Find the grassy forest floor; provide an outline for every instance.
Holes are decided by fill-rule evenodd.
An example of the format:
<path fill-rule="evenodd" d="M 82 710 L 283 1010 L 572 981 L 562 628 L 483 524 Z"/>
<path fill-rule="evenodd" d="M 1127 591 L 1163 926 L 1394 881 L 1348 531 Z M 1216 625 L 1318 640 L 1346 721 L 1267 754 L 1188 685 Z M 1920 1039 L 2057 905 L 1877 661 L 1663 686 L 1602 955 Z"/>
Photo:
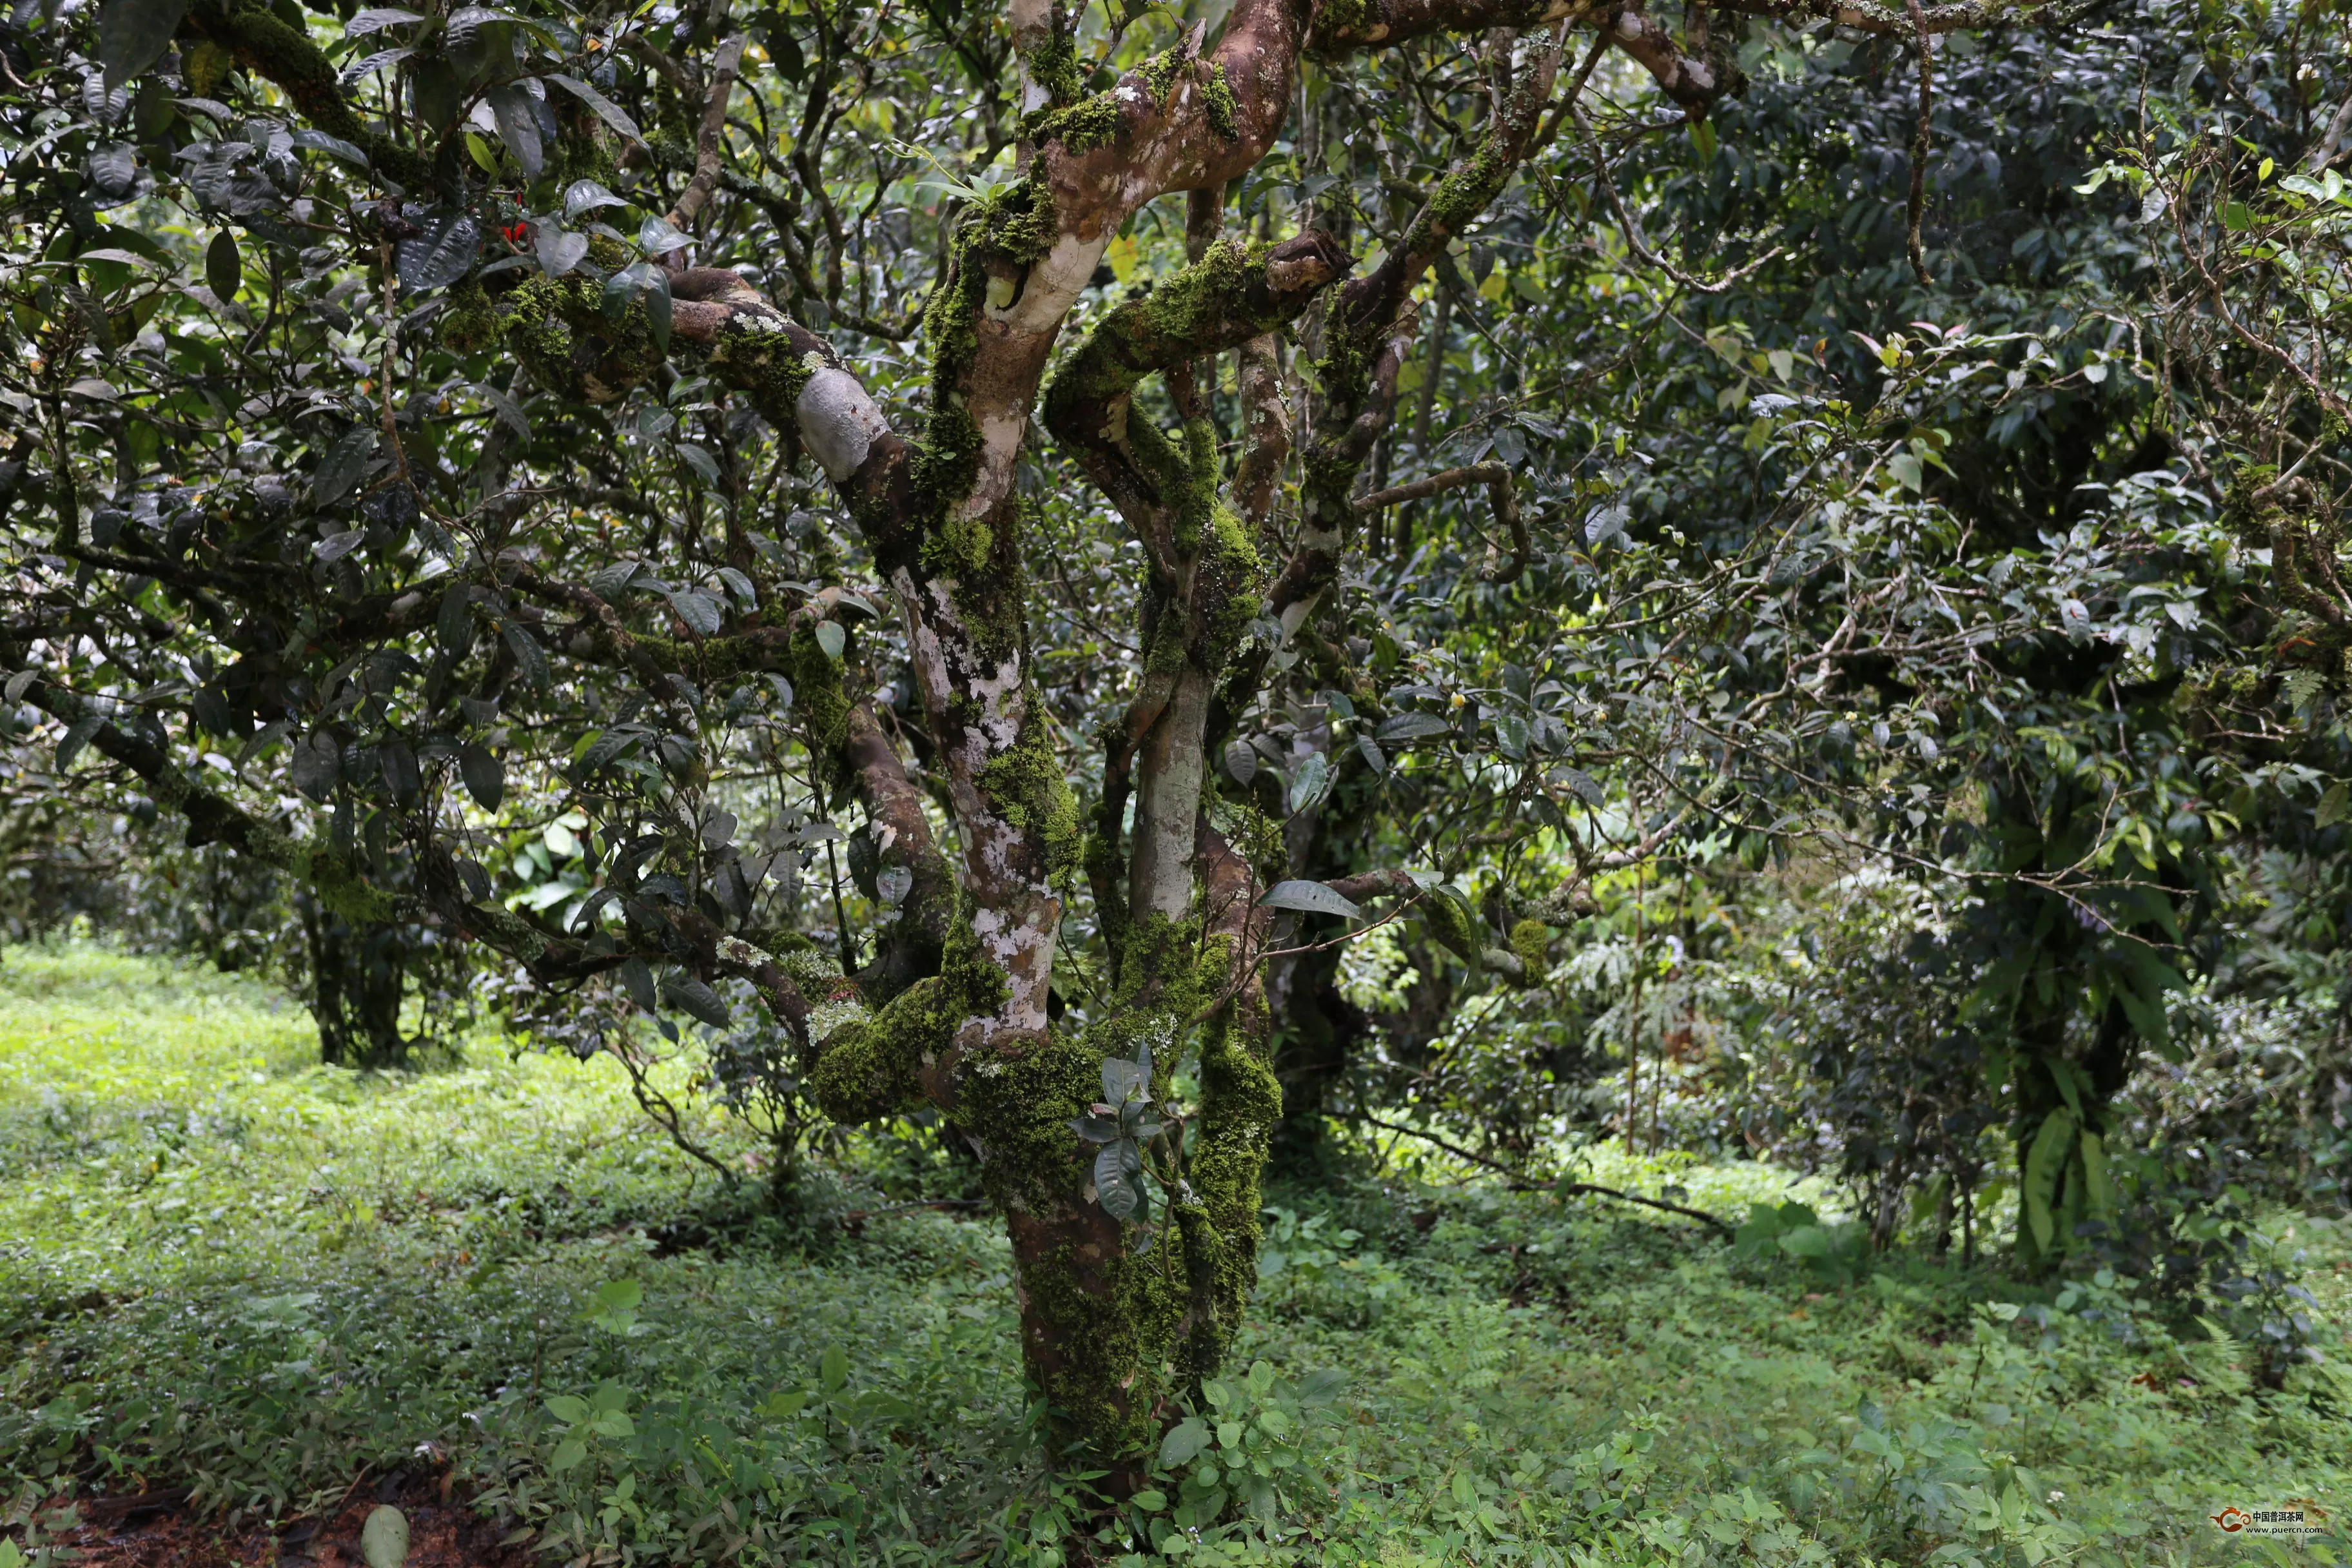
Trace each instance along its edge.
<path fill-rule="evenodd" d="M 1006 1249 L 993 1222 L 896 1206 L 914 1172 L 905 1146 L 858 1144 L 812 1195 L 824 1222 L 783 1227 L 671 1147 L 635 1108 L 614 1065 L 475 1046 L 465 1061 L 394 1078 L 322 1068 L 302 1011 L 246 982 L 78 947 L 0 954 L 0 1469 L 17 1540 L 37 1549 L 70 1519 L 36 1507 L 79 1485 L 79 1545 L 126 1562 L 132 1493 L 178 1502 L 148 1558 L 267 1561 L 336 1561 L 364 1501 L 475 1509 L 418 1561 L 947 1563 L 1051 1561 L 1075 1493 L 1034 1459 L 1013 1336 Z M 1796 1258 L 1747 1259 L 1696 1226 L 1426 1171 L 1322 1192 L 1275 1192 L 1268 1279 L 1202 1448 L 1166 1493 L 1271 1478 L 1281 1524 L 1169 1535 L 1165 1509 L 1135 1523 L 1191 1561 L 1416 1563 L 2312 1563 L 2344 1560 L 2336 1536 L 2295 1548 L 2221 1533 L 2207 1516 L 2308 1500 L 2352 1513 L 2352 1431 L 2336 1365 L 2352 1355 L 2352 1234 L 2300 1215 L 2277 1222 L 2316 1298 L 2322 1367 L 2294 1373 L 2279 1394 L 2251 1389 L 2240 1349 L 2091 1280 L 2054 1294 L 1897 1257 L 1839 1277 Z M 1771 1170 L 1619 1163 L 1601 1173 L 1729 1215 L 1785 1192 Z"/>

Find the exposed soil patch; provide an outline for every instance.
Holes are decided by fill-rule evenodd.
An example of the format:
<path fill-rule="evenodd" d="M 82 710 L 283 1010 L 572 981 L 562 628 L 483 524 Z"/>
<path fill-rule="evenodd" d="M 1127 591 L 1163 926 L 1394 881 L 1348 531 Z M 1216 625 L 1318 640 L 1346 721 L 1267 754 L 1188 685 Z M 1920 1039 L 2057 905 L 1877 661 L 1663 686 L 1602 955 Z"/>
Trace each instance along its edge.
<path fill-rule="evenodd" d="M 449 1470 L 404 1472 L 373 1485 L 356 1483 L 333 1515 L 287 1521 L 278 1528 L 226 1525 L 218 1516 L 191 1512 L 184 1489 L 82 1500 L 79 1506 L 79 1526 L 55 1540 L 73 1552 L 79 1568 L 362 1568 L 362 1530 L 372 1509 L 386 1501 L 400 1509 L 409 1523 L 410 1547 L 405 1568 L 531 1568 L 535 1560 L 526 1545 L 501 1546 L 506 1530 L 474 1510 Z"/>

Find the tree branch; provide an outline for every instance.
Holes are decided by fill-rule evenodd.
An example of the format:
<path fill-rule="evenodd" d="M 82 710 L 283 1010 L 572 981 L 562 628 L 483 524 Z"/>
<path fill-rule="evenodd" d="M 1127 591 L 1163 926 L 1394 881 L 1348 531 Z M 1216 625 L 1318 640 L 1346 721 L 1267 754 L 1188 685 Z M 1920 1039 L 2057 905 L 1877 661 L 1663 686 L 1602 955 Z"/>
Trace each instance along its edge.
<path fill-rule="evenodd" d="M 1387 507 L 1423 499 L 1476 482 L 1486 485 L 1496 518 L 1512 540 L 1508 563 L 1504 563 L 1500 548 L 1489 541 L 1490 559 L 1485 574 L 1489 581 L 1507 584 L 1521 576 L 1533 557 L 1531 541 L 1516 496 L 1510 467 L 1498 462 L 1474 465 L 1449 470 L 1358 498 L 1355 503 L 1359 515 L 1368 515 Z"/>
<path fill-rule="evenodd" d="M 1568 1181 L 1547 1183 L 1531 1178 L 1514 1167 L 1478 1153 L 1441 1136 L 1358 1110 L 1351 1119 L 1425 1142 L 1465 1160 L 1509 1177 L 1513 1190 L 1552 1193 L 1562 1195 L 1598 1195 L 1677 1215 L 1702 1222 L 1727 1237 L 1736 1232 L 1732 1224 L 1709 1213 L 1665 1200 L 1651 1198 L 1598 1184 Z"/>
<path fill-rule="evenodd" d="M 713 57 L 712 77 L 698 135 L 697 165 L 690 181 L 668 213 L 666 220 L 682 231 L 688 228 L 707 201 L 719 179 L 724 161 L 725 116 L 728 100 L 737 77 L 745 44 L 744 37 L 737 33 L 721 43 Z"/>

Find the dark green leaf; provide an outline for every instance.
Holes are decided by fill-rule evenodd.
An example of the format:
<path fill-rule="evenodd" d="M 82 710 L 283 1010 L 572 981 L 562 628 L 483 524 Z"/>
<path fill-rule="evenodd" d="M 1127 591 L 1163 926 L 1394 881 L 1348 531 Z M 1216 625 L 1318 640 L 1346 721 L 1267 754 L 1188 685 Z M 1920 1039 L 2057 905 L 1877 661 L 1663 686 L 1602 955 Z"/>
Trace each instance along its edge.
<path fill-rule="evenodd" d="M 57 772 L 65 773 L 91 739 L 107 721 L 101 714 L 84 714 L 70 726 L 59 742 L 57 754 Z"/>
<path fill-rule="evenodd" d="M 418 292 L 456 282 L 470 270 L 479 247 L 480 226 L 472 214 L 460 212 L 427 216 L 421 224 L 418 237 L 400 241 L 396 248 L 396 268 L 402 286 Z"/>
<path fill-rule="evenodd" d="M 527 682 L 533 687 L 544 689 L 551 683 L 551 672 L 544 652 L 529 631 L 518 622 L 509 621 L 502 626 L 503 637 L 514 653 Z"/>
<path fill-rule="evenodd" d="M 395 799 L 404 804 L 415 798 L 421 788 L 421 772 L 414 749 L 404 739 L 394 738 L 386 742 L 380 750 L 379 758 L 386 785 Z"/>
<path fill-rule="evenodd" d="M 1446 733 L 1453 728 L 1446 721 L 1436 716 L 1419 712 L 1405 712 L 1393 715 L 1381 723 L 1374 731 L 1375 739 L 1384 742 L 1410 741 Z"/>
<path fill-rule="evenodd" d="M 1320 802 L 1328 789 L 1330 774 L 1328 759 L 1325 753 L 1318 752 L 1309 754 L 1298 765 L 1288 790 L 1288 806 L 1293 815 L 1307 810 Z"/>
<path fill-rule="evenodd" d="M 478 743 L 467 743 L 458 748 L 457 758 L 461 777 L 469 795 L 486 811 L 496 811 L 501 804 L 505 790 L 505 773 L 502 762 Z"/>
<path fill-rule="evenodd" d="M 1094 1180 L 1100 1206 L 1115 1218 L 1123 1221 L 1133 1218 L 1142 1207 L 1141 1194 L 1129 1180 L 1121 1154 L 1127 1142 L 1123 1140 L 1105 1146 L 1098 1152 L 1094 1167 Z"/>
<path fill-rule="evenodd" d="M 534 225 L 534 252 L 543 270 L 551 276 L 561 277 L 572 271 L 587 255 L 589 242 L 587 235 L 563 230 L 550 222 Z"/>
<path fill-rule="evenodd" d="M 661 988 L 661 997 L 666 1003 L 715 1027 L 725 1027 L 730 1020 L 730 1012 L 725 1003 L 708 984 L 698 978 L 681 972 L 665 979 Z"/>
<path fill-rule="evenodd" d="M 293 132 L 290 140 L 295 147 L 324 153 L 360 168 L 368 168 L 370 161 L 365 152 L 354 143 L 317 130 L 306 128 Z"/>
<path fill-rule="evenodd" d="M 365 536 L 365 530 L 356 528 L 340 531 L 319 541 L 312 547 L 312 553 L 320 563 L 331 563 L 347 555 L 362 542 Z"/>
<path fill-rule="evenodd" d="M 342 499 L 358 481 L 379 443 L 379 432 L 373 425 L 357 425 L 336 441 L 321 458 L 311 478 L 312 497 L 320 505 L 331 505 Z"/>
<path fill-rule="evenodd" d="M 1122 1135 L 1119 1123 L 1112 1120 L 1097 1116 L 1089 1115 L 1073 1120 L 1071 1125 L 1079 1137 L 1089 1142 L 1102 1144 L 1112 1142 Z"/>
<path fill-rule="evenodd" d="M 452 582 L 444 591 L 436 621 L 436 640 L 444 654 L 452 658 L 461 658 L 470 650 L 475 639 L 475 625 L 472 614 L 472 587 L 467 582 Z"/>
<path fill-rule="evenodd" d="M 642 143 L 643 138 L 635 121 L 625 112 L 598 91 L 584 82 L 568 75 L 549 73 L 542 79 L 562 87 L 580 99 L 607 124 L 631 141 Z"/>
<path fill-rule="evenodd" d="M 1164 1434 L 1158 1457 L 1161 1466 L 1172 1468 L 1188 1463 L 1208 1447 L 1212 1436 L 1208 1425 L 1197 1417 L 1189 1417 Z"/>
<path fill-rule="evenodd" d="M 583 777 L 610 763 L 644 739 L 643 731 L 625 727 L 615 727 L 604 731 L 593 741 L 575 765 L 577 773 Z"/>
<path fill-rule="evenodd" d="M 299 740 L 292 748 L 289 763 L 291 779 L 297 790 L 310 800 L 324 802 L 340 784 L 342 773 L 341 747 L 331 733 L 320 731 Z"/>
<path fill-rule="evenodd" d="M 669 595 L 669 602 L 682 622 L 698 636 L 707 637 L 715 636 L 721 628 L 724 615 L 719 602 L 712 596 L 698 592 L 676 592 Z"/>
<path fill-rule="evenodd" d="M 409 10 L 394 7 L 373 7 L 361 10 L 343 25 L 346 37 L 355 37 L 395 26 L 416 23 L 425 19 L 422 15 Z"/>
<path fill-rule="evenodd" d="M 109 89 L 123 87 L 152 66 L 164 52 L 188 8 L 188 0 L 103 0 L 99 12 L 98 54 Z"/>
<path fill-rule="evenodd" d="M 626 205 L 625 202 L 595 180 L 581 178 L 566 187 L 563 201 L 563 216 L 567 223 L 575 221 L 583 214 L 608 206 Z"/>

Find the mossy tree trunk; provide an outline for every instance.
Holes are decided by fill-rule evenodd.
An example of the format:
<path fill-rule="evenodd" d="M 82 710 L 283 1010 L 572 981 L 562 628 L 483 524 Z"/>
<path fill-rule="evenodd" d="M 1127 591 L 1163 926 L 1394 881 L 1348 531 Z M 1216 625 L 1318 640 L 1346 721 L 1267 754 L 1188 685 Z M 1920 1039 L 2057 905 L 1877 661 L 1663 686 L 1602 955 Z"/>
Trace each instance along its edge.
<path fill-rule="evenodd" d="M 406 988 L 406 965 L 397 926 L 354 926 L 306 892 L 296 899 L 304 933 L 307 968 L 303 997 L 318 1026 L 323 1062 L 361 1068 L 394 1068 L 404 1063 L 409 1043 L 400 1031 L 400 1016 Z"/>

